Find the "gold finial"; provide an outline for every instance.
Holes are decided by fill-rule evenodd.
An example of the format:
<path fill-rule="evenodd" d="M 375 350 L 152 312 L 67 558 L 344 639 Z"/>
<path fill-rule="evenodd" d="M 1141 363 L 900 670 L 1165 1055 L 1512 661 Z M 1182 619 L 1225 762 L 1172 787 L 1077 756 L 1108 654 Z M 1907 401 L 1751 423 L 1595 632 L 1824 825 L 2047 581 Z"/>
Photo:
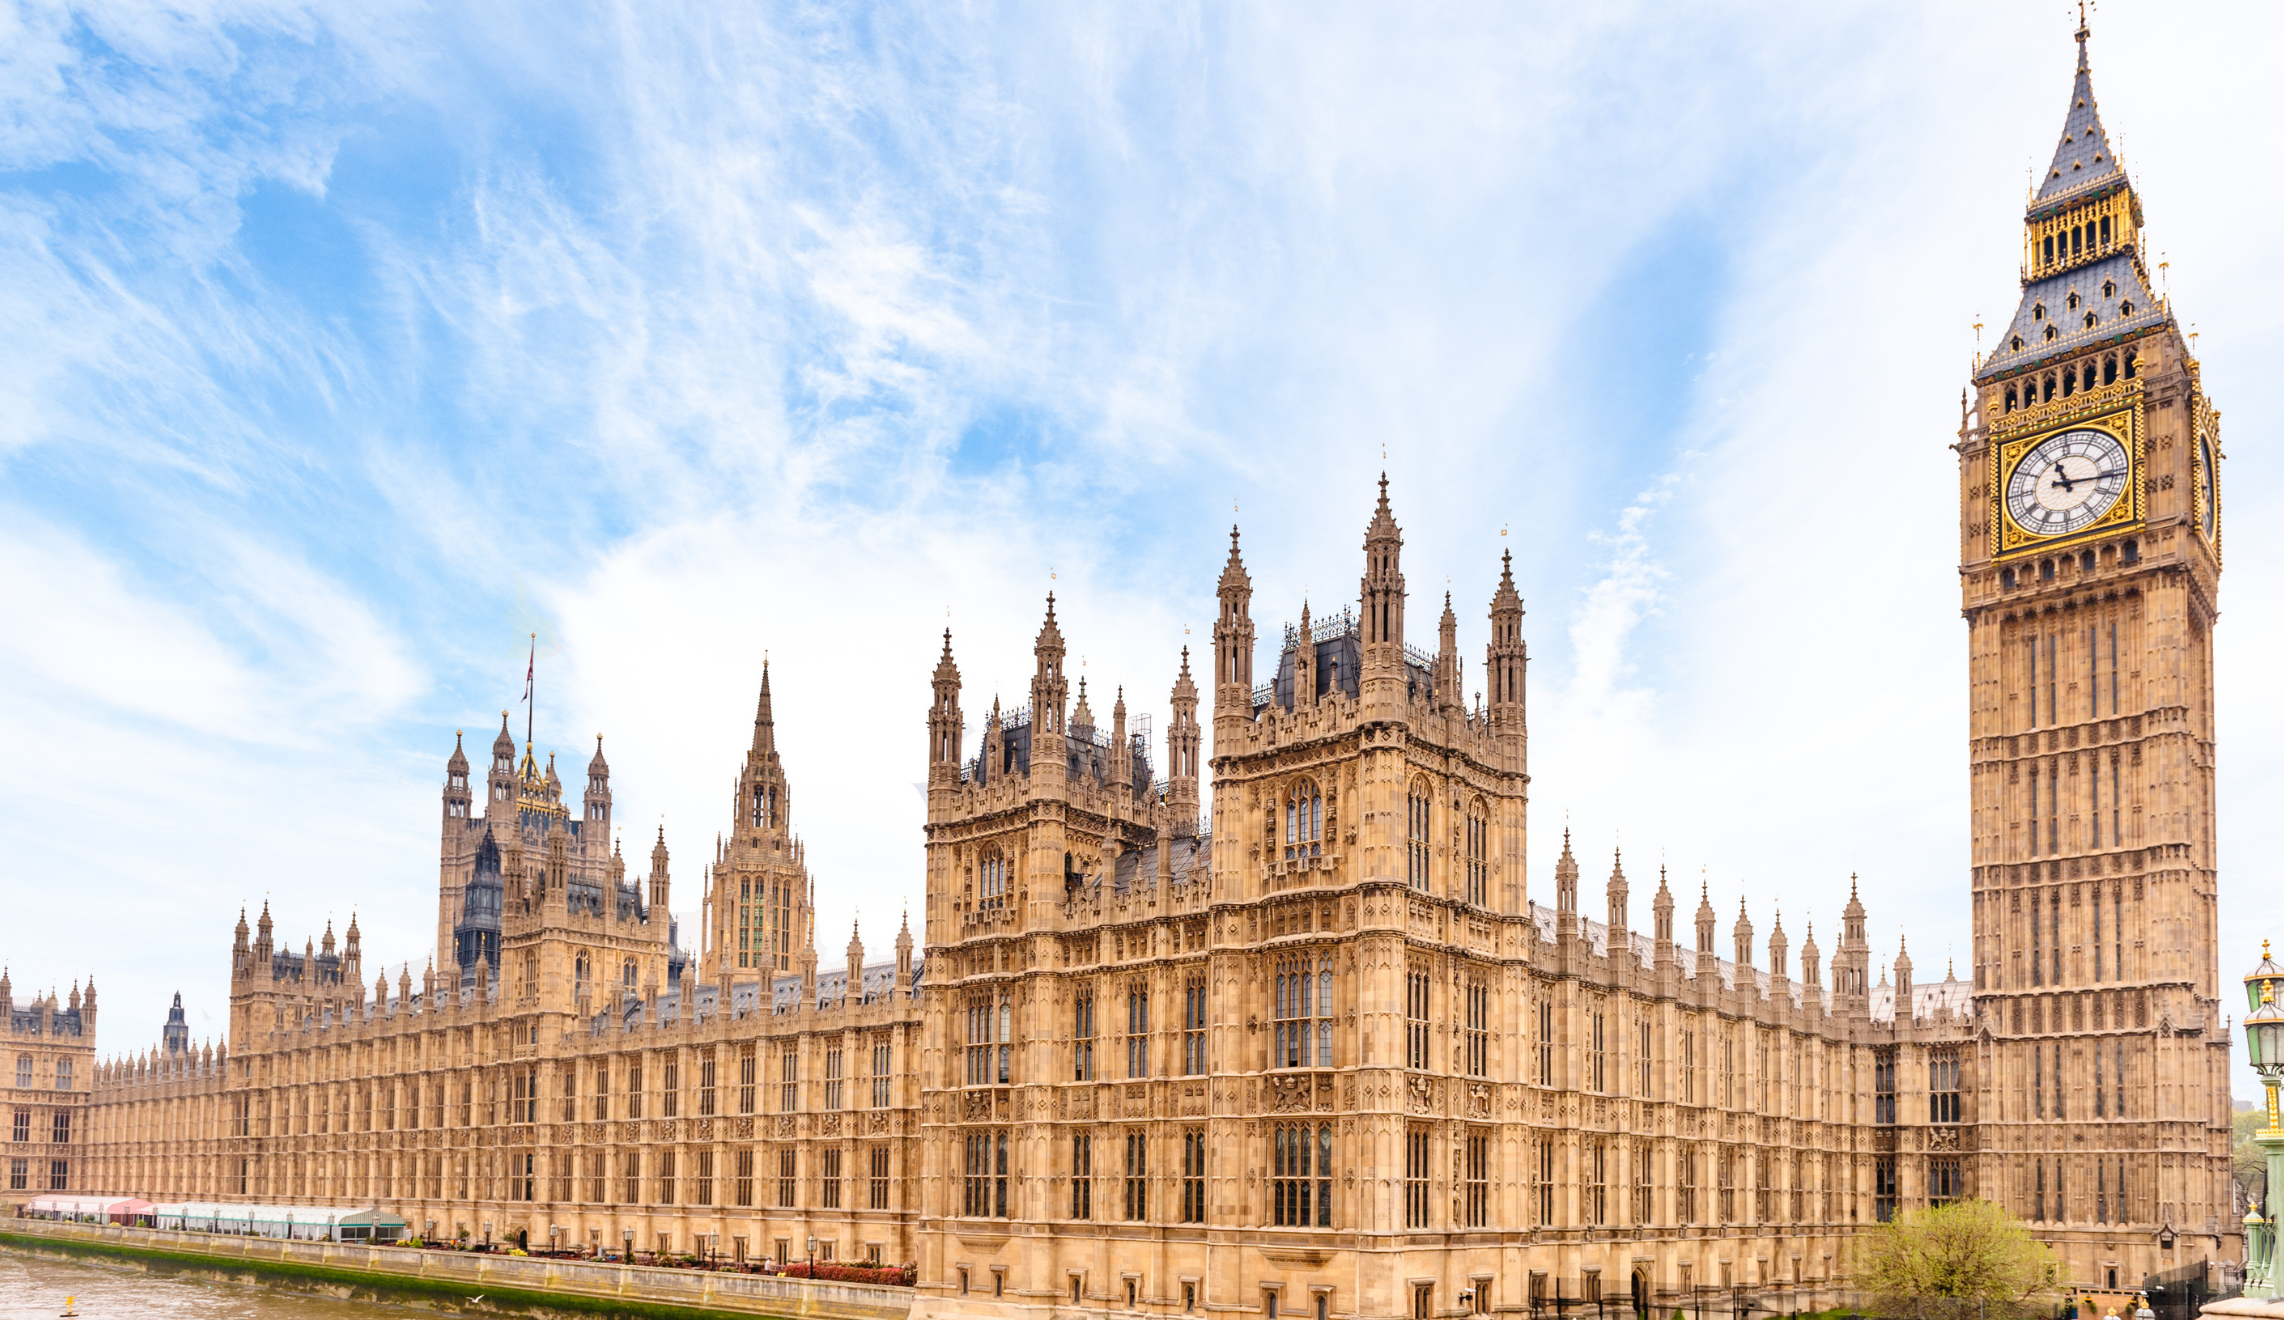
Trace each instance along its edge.
<path fill-rule="evenodd" d="M 2273 1003 L 2273 980 L 2264 980 L 2262 984 L 2262 992 L 2261 1001 L 2264 1005 Z"/>

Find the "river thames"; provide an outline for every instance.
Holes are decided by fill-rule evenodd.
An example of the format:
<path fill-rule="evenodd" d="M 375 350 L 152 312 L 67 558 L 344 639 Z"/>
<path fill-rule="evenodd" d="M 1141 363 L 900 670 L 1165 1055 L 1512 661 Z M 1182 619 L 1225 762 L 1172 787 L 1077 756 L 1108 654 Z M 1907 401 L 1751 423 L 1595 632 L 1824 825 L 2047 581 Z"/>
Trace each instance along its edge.
<path fill-rule="evenodd" d="M 435 1316 L 436 1311 L 386 1304 L 336 1300 L 242 1284 L 211 1281 L 183 1275 L 152 1275 L 130 1268 L 31 1258 L 0 1252 L 0 1320 L 52 1320 L 63 1312 L 66 1297 L 76 1298 L 75 1311 L 86 1320 L 378 1320 L 382 1317 Z"/>

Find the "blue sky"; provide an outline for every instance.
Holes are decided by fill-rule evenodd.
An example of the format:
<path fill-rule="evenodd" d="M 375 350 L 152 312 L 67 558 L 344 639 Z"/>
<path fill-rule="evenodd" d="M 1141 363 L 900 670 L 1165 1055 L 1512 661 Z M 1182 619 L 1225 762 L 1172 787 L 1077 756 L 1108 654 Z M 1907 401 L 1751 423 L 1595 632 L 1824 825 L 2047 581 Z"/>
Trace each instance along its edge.
<path fill-rule="evenodd" d="M 1533 894 L 1544 897 L 1566 820 L 1595 880 L 1622 842 L 1643 922 L 1660 859 L 1722 909 L 1824 930 L 1860 872 L 1882 962 L 1906 933 L 1923 980 L 1966 947 L 1963 665 L 1950 453 L 1976 322 L 2012 312 L 2025 170 L 2052 152 L 2074 58 L 2065 6 L 631 6 L 11 5 L 0 20 L 0 685 L 7 958 L 21 989 L 100 978 L 107 1050 L 138 1045 L 180 987 L 199 1032 L 220 1027 L 231 923 L 265 899 L 295 942 L 357 911 L 372 964 L 424 957 L 433 929 L 435 797 L 456 727 L 483 737 L 519 693 L 526 634 L 541 634 L 539 743 L 579 762 L 602 731 L 629 840 L 663 822 L 690 917 L 768 654 L 830 961 L 857 914 L 877 949 L 919 891 L 923 711 L 939 630 L 953 627 L 970 712 L 1020 697 L 1046 591 L 1091 684 L 1160 717 L 1182 645 L 1201 642 L 1234 508 L 1266 625 L 1352 599 L 1376 473 L 1388 469 L 1422 640 L 1449 584 L 1474 658 L 1501 551 L 1513 550 L 1532 652 Z M 2230 556 L 2221 660 L 2225 977 L 2284 919 L 2253 832 L 2283 778 L 2261 684 L 2278 635 L 2274 433 L 2278 182 L 2239 158 L 2265 111 L 2257 9 L 2114 2 L 2096 17 L 2095 84 L 2227 420 Z"/>

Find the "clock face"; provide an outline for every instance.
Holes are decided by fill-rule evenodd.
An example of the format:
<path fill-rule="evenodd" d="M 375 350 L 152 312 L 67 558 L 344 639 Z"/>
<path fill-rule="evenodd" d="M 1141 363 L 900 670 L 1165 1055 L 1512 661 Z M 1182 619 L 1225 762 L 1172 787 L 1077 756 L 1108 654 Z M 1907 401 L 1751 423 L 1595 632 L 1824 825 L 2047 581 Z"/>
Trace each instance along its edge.
<path fill-rule="evenodd" d="M 2214 541 L 2217 513 L 2214 485 L 2215 479 L 2213 457 L 2209 440 L 2200 440 L 2200 471 L 2199 478 L 2202 509 L 2201 514 L 2204 535 L 2209 542 Z"/>
<path fill-rule="evenodd" d="M 2125 493 L 2131 476 L 2130 458 L 2122 442 L 2106 431 L 2075 428 L 2049 437 L 2027 451 L 2008 478 L 2005 493 L 2006 510 L 2020 529 L 2038 538 L 2067 535 L 2087 527 L 2108 512 Z"/>

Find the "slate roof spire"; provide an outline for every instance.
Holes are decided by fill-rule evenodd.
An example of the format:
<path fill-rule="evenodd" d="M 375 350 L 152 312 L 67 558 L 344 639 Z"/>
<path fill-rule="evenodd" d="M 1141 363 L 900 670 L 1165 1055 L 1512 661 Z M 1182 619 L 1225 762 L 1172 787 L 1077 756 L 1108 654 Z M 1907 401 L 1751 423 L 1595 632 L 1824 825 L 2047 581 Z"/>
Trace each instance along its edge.
<path fill-rule="evenodd" d="M 2119 177 L 2123 172 L 2107 139 L 2091 87 L 2087 42 L 2090 32 L 2082 22 L 2075 34 L 2078 56 L 2070 103 L 2052 163 L 2035 196 L 2039 205 Z"/>

